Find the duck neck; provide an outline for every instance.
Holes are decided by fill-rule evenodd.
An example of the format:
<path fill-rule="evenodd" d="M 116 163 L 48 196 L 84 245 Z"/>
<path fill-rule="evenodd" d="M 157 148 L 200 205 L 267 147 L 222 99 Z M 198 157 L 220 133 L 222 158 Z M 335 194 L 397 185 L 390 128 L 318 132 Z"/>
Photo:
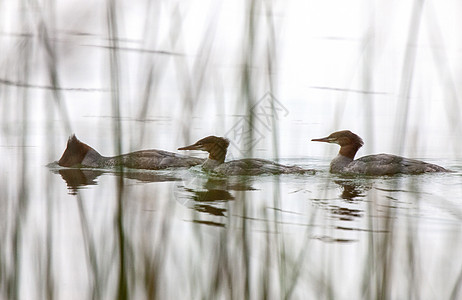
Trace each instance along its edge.
<path fill-rule="evenodd" d="M 347 166 L 354 160 L 350 158 L 342 155 L 342 154 L 339 153 L 331 162 L 330 165 L 330 172 L 335 173 L 342 173 Z"/>
<path fill-rule="evenodd" d="M 227 151 L 227 145 L 226 147 L 222 145 L 218 144 L 216 144 L 208 151 L 209 153 L 209 155 L 208 160 L 212 160 L 216 161 L 220 164 L 224 162 L 225 160 L 226 155 Z"/>
<path fill-rule="evenodd" d="M 207 159 L 203 164 L 203 168 L 210 170 L 212 170 L 216 167 L 224 163 L 226 155 L 227 149 L 227 145 L 225 146 L 219 144 L 215 144 L 212 148 L 208 150 L 209 154 L 208 158 Z"/>
<path fill-rule="evenodd" d="M 340 150 L 337 156 L 331 161 L 330 168 L 330 172 L 335 173 L 342 173 L 347 166 L 353 161 L 356 154 L 361 145 L 357 144 L 347 144 L 349 145 L 345 145 L 341 146 Z"/>
<path fill-rule="evenodd" d="M 349 145 L 345 145 L 341 146 L 339 153 L 339 155 L 343 156 L 352 160 L 354 160 L 354 158 L 361 145 L 353 144 L 347 144 Z"/>

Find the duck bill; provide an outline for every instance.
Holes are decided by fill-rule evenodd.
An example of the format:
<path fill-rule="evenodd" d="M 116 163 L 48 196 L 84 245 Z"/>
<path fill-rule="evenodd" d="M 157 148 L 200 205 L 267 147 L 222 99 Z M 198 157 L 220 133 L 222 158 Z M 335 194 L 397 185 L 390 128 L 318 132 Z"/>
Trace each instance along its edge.
<path fill-rule="evenodd" d="M 331 139 L 327 138 L 329 137 L 325 137 L 323 138 L 317 138 L 310 140 L 313 141 L 320 142 L 324 142 L 328 143 L 332 142 Z"/>
<path fill-rule="evenodd" d="M 179 150 L 199 150 L 203 149 L 201 147 L 201 145 L 194 144 L 192 145 L 187 146 L 179 148 L 177 149 Z"/>

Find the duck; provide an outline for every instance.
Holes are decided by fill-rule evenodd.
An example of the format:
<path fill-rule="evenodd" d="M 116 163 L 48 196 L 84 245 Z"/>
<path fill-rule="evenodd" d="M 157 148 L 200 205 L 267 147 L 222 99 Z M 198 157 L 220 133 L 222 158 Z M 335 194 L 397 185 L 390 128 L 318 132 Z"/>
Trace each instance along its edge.
<path fill-rule="evenodd" d="M 107 157 L 103 156 L 90 146 L 82 142 L 74 134 L 68 139 L 66 148 L 58 162 L 58 165 L 64 167 L 77 167 L 100 168 L 112 168 L 121 166 L 134 169 L 139 169 L 156 170 L 170 168 L 187 168 L 204 163 L 205 159 L 190 157 L 166 151 L 153 149 L 149 150 L 143 150 L 112 157 Z"/>
<path fill-rule="evenodd" d="M 406 174 L 417 174 L 441 172 L 451 172 L 440 166 L 418 160 L 412 159 L 390 154 L 378 154 L 365 156 L 355 160 L 355 156 L 357 152 L 364 144 L 362 138 L 349 130 L 343 130 L 332 133 L 328 137 L 311 139 L 311 141 L 339 144 L 340 150 L 337 156 L 330 162 L 330 172 L 340 174 L 357 174 L 377 176 L 385 175 Z"/>
<path fill-rule="evenodd" d="M 208 158 L 202 164 L 202 169 L 223 175 L 254 175 L 271 174 L 275 175 L 282 174 L 313 174 L 316 172 L 310 169 L 306 169 L 296 166 L 290 166 L 284 165 L 263 159 L 251 158 L 242 159 L 225 162 L 228 147 L 230 142 L 227 138 L 214 136 L 208 136 L 191 145 L 178 148 L 178 150 L 200 150 L 208 152 L 209 154 Z"/>

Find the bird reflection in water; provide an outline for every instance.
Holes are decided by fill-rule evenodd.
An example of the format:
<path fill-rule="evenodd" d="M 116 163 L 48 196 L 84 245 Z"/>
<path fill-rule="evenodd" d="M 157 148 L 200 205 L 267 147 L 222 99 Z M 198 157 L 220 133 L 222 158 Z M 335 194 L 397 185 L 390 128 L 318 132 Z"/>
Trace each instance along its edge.
<path fill-rule="evenodd" d="M 252 186 L 248 178 L 239 177 L 233 178 L 217 178 L 210 177 L 208 178 L 194 178 L 189 181 L 177 186 L 178 191 L 177 196 L 177 200 L 183 205 L 192 209 L 197 212 L 211 216 L 218 217 L 225 217 L 227 212 L 226 203 L 235 199 L 234 195 L 229 191 L 246 191 L 255 190 Z M 196 219 L 192 222 L 203 224 L 224 227 L 223 223 L 199 220 Z"/>
<path fill-rule="evenodd" d="M 104 174 L 110 174 L 118 176 L 123 176 L 124 178 L 136 180 L 143 182 L 155 182 L 178 181 L 182 179 L 169 174 L 161 174 L 151 171 L 135 171 L 125 170 L 124 172 L 106 171 L 92 169 L 74 168 L 68 168 L 66 169 L 51 169 L 51 171 L 60 175 L 66 183 L 70 194 L 72 195 L 76 195 L 78 190 L 87 186 L 98 184 L 97 178 Z"/>
<path fill-rule="evenodd" d="M 218 190 L 214 189 L 203 191 L 196 191 L 189 189 L 187 190 L 193 194 L 192 198 L 197 203 L 192 207 L 198 212 L 205 213 L 216 216 L 225 216 L 226 209 L 214 206 L 213 202 L 225 202 L 230 200 L 234 200 L 234 198 L 229 191 L 223 190 Z"/>
<path fill-rule="evenodd" d="M 339 185 L 342 189 L 342 193 L 340 195 L 341 198 L 347 201 L 351 201 L 358 200 L 358 198 L 362 198 L 365 197 L 365 191 L 369 189 L 363 185 L 353 181 L 341 180 L 336 180 L 335 183 Z"/>
<path fill-rule="evenodd" d="M 61 169 L 56 171 L 58 172 L 66 183 L 68 188 L 69 194 L 76 195 L 78 190 L 83 187 L 90 185 L 97 185 L 97 178 L 105 172 L 101 171 L 86 170 L 76 169 Z"/>
<path fill-rule="evenodd" d="M 361 184 L 354 181 L 346 180 L 337 180 L 334 182 L 341 187 L 341 191 L 340 198 L 346 202 L 350 204 L 360 201 L 365 197 L 365 193 L 369 188 Z M 357 218 L 362 217 L 363 213 L 363 209 L 355 209 L 348 205 L 333 205 L 329 207 L 333 214 L 342 221 L 351 221 Z"/>

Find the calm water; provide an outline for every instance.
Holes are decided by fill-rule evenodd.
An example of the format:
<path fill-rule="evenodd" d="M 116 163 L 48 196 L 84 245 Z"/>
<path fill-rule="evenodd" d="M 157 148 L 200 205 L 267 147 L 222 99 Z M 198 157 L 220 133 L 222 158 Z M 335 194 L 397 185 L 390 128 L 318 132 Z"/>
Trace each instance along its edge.
<path fill-rule="evenodd" d="M 448 299 L 459 294 L 462 260 L 459 254 L 462 249 L 462 161 L 448 160 L 431 161 L 452 168 L 456 173 L 415 176 L 369 177 L 347 177 L 328 174 L 328 159 L 285 159 L 283 163 L 300 165 L 318 170 L 317 176 L 292 175 L 224 178 L 203 173 L 199 168 L 157 171 L 128 170 L 124 176 L 109 170 L 64 169 L 52 163 L 48 167 L 36 162 L 42 149 L 32 146 L 21 149 L 2 147 L 2 151 L 13 162 L 22 150 L 31 162 L 23 169 L 27 187 L 21 194 L 21 180 L 3 182 L 2 228 L 3 244 L 1 258 L 3 292 L 14 296 L 14 287 L 23 299 L 39 298 L 51 294 L 61 299 L 110 298 L 126 293 L 134 298 L 186 299 L 260 297 L 302 299 L 326 298 L 345 299 L 372 298 L 387 295 L 391 298 Z M 4 173 L 13 177 L 21 175 L 13 171 Z M 9 285 L 14 279 L 19 286 Z"/>

